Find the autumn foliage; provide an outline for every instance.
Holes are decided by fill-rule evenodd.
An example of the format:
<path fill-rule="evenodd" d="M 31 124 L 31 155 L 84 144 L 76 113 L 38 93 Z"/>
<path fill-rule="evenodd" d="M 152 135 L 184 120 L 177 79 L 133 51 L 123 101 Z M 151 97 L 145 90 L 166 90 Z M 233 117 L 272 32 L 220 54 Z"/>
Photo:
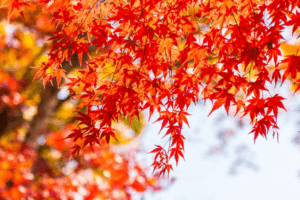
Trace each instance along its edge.
<path fill-rule="evenodd" d="M 133 136 L 129 137 L 124 134 L 118 138 L 118 145 L 111 144 L 108 148 L 105 140 L 99 142 L 102 146 L 94 146 L 93 149 L 88 148 L 82 149 L 83 157 L 75 154 L 82 148 L 73 144 L 72 140 L 66 138 L 74 133 L 78 124 L 75 120 L 73 110 L 81 101 L 67 97 L 59 100 L 57 94 L 60 90 L 57 85 L 53 86 L 49 84 L 43 89 L 42 83 L 38 81 L 32 81 L 36 72 L 35 67 L 48 60 L 46 56 L 52 46 L 52 42 L 45 42 L 55 31 L 55 25 L 50 23 L 54 14 L 44 9 L 44 4 L 16 1 L 0 1 L 0 199 L 10 200 L 33 199 L 113 199 L 117 200 L 124 199 L 131 199 L 137 195 L 141 196 L 148 191 L 159 191 L 165 187 L 163 181 L 157 174 L 151 175 L 151 171 L 136 158 L 138 145 L 131 145 L 132 140 L 137 139 L 144 126 L 143 120 L 139 123 L 137 119 L 133 119 L 133 124 L 129 127 L 129 120 L 125 119 L 119 124 L 111 124 L 118 131 L 117 136 L 128 131 L 133 132 Z M 73 61 L 73 66 L 64 66 L 64 70 L 69 70 L 70 74 L 76 72 L 76 67 Z M 85 138 L 77 138 L 77 144 L 83 144 Z M 76 54 L 71 60 L 78 62 Z M 131 148 L 121 149 L 129 143 Z M 144 115 L 140 115 L 141 120 Z M 164 180 L 169 184 L 169 180 Z"/>
<path fill-rule="evenodd" d="M 64 76 L 67 80 L 66 86 L 75 99 L 82 100 L 75 110 L 84 108 L 75 119 L 79 121 L 78 125 L 68 137 L 73 139 L 73 154 L 82 152 L 85 146 L 93 147 L 102 146 L 103 140 L 110 144 L 113 138 L 117 140 L 112 124 L 128 116 L 130 121 L 139 116 L 142 111 L 149 110 L 151 116 L 155 111 L 161 115 L 155 122 L 162 122 L 161 129 L 169 140 L 168 148 L 158 146 L 151 152 L 155 154 L 154 169 L 159 169 L 161 175 L 173 169 L 169 159 L 175 158 L 177 164 L 180 157 L 184 158 L 184 138 L 182 128 L 184 124 L 189 125 L 187 119 L 189 105 L 197 103 L 200 97 L 205 101 L 209 100 L 214 104 L 210 113 L 223 106 L 227 113 L 250 118 L 254 140 L 260 135 L 266 138 L 269 131 L 278 136 L 277 116 L 280 109 L 285 109 L 283 102 L 284 98 L 278 95 L 270 93 L 267 84 L 277 84 L 281 79 L 281 84 L 289 78 L 296 86 L 295 93 L 300 89 L 298 72 L 300 72 L 298 51 L 283 58 L 280 48 L 284 41 L 282 34 L 287 27 L 292 27 L 291 34 L 298 34 L 297 30 L 300 25 L 298 9 L 300 5 L 299 0 L 184 0 L 99 0 L 101 1 L 89 0 L 66 1 L 62 0 L 46 1 L 15 1 L 6 1 L 9 13 L 18 12 L 27 20 L 23 11 L 35 4 L 42 5 L 43 11 L 51 13 L 50 23 L 56 27 L 48 41 L 52 42 L 48 56 L 48 60 L 39 65 L 35 78 L 42 78 L 44 85 L 55 78 L 58 85 Z M 73 62 L 71 58 L 75 53 L 78 57 L 81 68 L 75 76 L 68 76 L 63 67 L 63 61 Z M 88 48 L 94 46 L 96 51 L 91 53 Z M 84 55 L 88 55 L 88 59 L 83 59 Z"/>

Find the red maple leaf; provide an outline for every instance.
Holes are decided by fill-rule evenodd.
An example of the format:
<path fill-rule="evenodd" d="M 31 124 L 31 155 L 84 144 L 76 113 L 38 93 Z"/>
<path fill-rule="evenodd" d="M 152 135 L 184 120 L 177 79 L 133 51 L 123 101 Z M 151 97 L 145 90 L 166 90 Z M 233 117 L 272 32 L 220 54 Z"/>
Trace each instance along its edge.
<path fill-rule="evenodd" d="M 283 83 L 290 74 L 291 76 L 291 78 L 294 79 L 297 77 L 297 73 L 300 72 L 300 56 L 293 55 L 289 55 L 290 56 L 286 56 L 288 57 L 281 62 L 283 63 L 287 63 L 287 67 L 282 77 L 282 85 Z"/>

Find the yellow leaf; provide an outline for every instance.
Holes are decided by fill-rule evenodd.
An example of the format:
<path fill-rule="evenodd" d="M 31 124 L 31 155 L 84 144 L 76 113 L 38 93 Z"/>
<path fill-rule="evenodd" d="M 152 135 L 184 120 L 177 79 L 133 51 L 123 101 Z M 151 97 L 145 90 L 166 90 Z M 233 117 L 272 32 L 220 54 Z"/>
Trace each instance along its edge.
<path fill-rule="evenodd" d="M 105 78 L 105 77 L 109 76 L 110 73 L 112 75 L 115 69 L 115 65 L 113 63 L 109 62 L 110 63 L 106 63 L 102 70 L 103 71 L 99 73 L 99 75 L 101 78 Z"/>
<path fill-rule="evenodd" d="M 185 47 L 185 43 L 180 43 L 179 46 L 179 50 L 182 51 Z"/>
<path fill-rule="evenodd" d="M 286 43 L 282 43 L 281 46 L 280 46 L 283 51 L 285 56 L 290 55 L 295 55 L 298 49 L 298 45 L 296 44 L 289 44 L 285 42 Z"/>
<path fill-rule="evenodd" d="M 0 24 L 0 36 L 5 36 L 6 34 L 4 27 Z"/>
<path fill-rule="evenodd" d="M 35 41 L 32 35 L 30 34 L 24 34 L 22 39 L 23 43 L 26 48 L 33 48 L 35 45 L 36 47 L 35 42 Z"/>
<path fill-rule="evenodd" d="M 44 54 L 41 56 L 37 59 L 36 58 L 35 64 L 36 66 L 40 66 L 42 62 L 46 62 L 48 59 L 48 57 Z"/>

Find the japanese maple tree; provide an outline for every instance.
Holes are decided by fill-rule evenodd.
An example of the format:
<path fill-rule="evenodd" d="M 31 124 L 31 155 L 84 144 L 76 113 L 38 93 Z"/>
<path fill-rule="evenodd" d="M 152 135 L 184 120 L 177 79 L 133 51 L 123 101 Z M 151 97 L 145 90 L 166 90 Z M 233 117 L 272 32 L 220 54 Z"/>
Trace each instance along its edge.
<path fill-rule="evenodd" d="M 53 43 L 48 54 L 48 60 L 39 65 L 35 78 L 41 77 L 45 85 L 54 78 L 59 86 L 62 76 L 69 81 L 65 85 L 73 93 L 73 98 L 82 100 L 76 110 L 85 109 L 78 112 L 78 125 L 68 137 L 73 139 L 76 154 L 86 146 L 101 145 L 102 139 L 109 143 L 112 137 L 117 140 L 112 124 L 128 117 L 130 122 L 144 110 L 149 110 L 150 118 L 154 111 L 160 114 L 158 119 L 162 124 L 161 129 L 169 140 L 169 145 L 165 147 L 158 146 L 151 152 L 155 153 L 154 170 L 159 169 L 161 175 L 173 169 L 169 159 L 175 158 L 177 164 L 180 157 L 184 158 L 184 136 L 181 131 L 184 124 L 188 125 L 187 115 L 189 106 L 198 101 L 200 96 L 204 101 L 209 100 L 214 104 L 210 113 L 223 106 L 227 113 L 243 116 L 249 116 L 255 141 L 259 135 L 266 138 L 269 131 L 278 136 L 277 116 L 280 109 L 285 109 L 283 102 L 284 97 L 270 93 L 266 84 L 270 83 L 276 85 L 280 79 L 282 83 L 289 78 L 296 86 L 295 93 L 299 90 L 299 57 L 297 52 L 282 59 L 281 46 L 284 41 L 282 34 L 285 28 L 292 27 L 291 34 L 298 34 L 300 0 L 139 0 L 55 0 L 27 1 L 14 0 L 6 2 L 10 13 L 18 12 L 26 19 L 23 10 L 30 8 L 32 4 L 39 4 L 51 14 L 51 24 L 55 25 L 55 30 L 49 40 Z M 63 63 L 67 61 L 71 63 L 74 53 L 78 56 L 81 68 L 75 76 L 68 76 Z M 93 47 L 97 50 L 92 53 L 87 49 Z M 82 138 L 82 143 L 77 143 L 78 138 Z M 85 55 L 89 59 L 82 59 Z"/>

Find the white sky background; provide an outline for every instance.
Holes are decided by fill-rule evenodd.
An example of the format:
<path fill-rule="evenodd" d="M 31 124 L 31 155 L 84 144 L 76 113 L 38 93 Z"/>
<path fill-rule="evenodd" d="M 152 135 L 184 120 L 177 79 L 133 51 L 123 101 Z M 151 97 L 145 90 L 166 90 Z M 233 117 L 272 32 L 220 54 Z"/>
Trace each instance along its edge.
<path fill-rule="evenodd" d="M 147 192 L 144 196 L 144 200 L 242 200 L 265 199 L 280 200 L 284 199 L 293 200 L 300 200 L 300 141 L 295 140 L 296 136 L 300 137 L 299 130 L 300 132 L 300 95 L 292 96 L 292 92 L 290 89 L 290 83 L 286 82 L 279 90 L 279 94 L 289 100 L 284 101 L 287 111 L 281 110 L 278 117 L 279 133 L 279 143 L 277 143 L 277 139 L 272 137 L 271 131 L 267 140 L 259 136 L 255 144 L 253 141 L 254 134 L 248 134 L 251 130 L 250 121 L 246 118 L 243 119 L 244 126 L 242 128 L 238 126 L 238 117 L 227 116 L 223 107 L 214 112 L 210 117 L 207 117 L 211 108 L 211 103 L 207 101 L 205 107 L 201 101 L 197 106 L 191 106 L 188 112 L 192 114 L 188 119 L 191 128 L 184 127 L 183 134 L 186 138 L 185 147 L 185 163 L 181 158 L 177 168 L 175 163 L 173 163 L 174 172 L 170 172 L 170 178 L 175 177 L 175 182 L 168 189 L 155 193 Z M 158 135 L 161 125 L 161 123 L 152 124 L 157 118 L 159 114 L 155 113 L 143 133 L 141 149 L 149 152 L 155 148 L 154 144 L 164 145 L 168 138 L 162 139 L 163 131 Z M 144 152 L 139 155 L 142 161 L 149 165 L 152 164 L 154 154 L 146 154 Z M 141 195 L 137 195 L 134 199 L 141 199 Z M 229 129 L 233 131 L 232 135 L 228 134 Z M 227 139 L 223 138 L 227 135 Z M 274 96 L 275 91 L 272 92 Z"/>

